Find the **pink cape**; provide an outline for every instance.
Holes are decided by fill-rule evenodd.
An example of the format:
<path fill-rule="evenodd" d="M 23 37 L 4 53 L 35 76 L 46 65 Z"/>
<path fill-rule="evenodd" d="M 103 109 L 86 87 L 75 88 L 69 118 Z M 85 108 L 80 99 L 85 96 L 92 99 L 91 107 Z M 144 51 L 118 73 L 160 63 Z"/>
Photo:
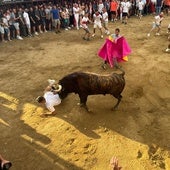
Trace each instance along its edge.
<path fill-rule="evenodd" d="M 125 61 L 127 61 L 127 54 L 128 56 L 131 52 L 131 49 L 128 44 L 125 38 L 123 36 L 119 38 L 115 41 L 113 41 L 108 38 L 106 38 L 106 40 L 102 47 L 101 48 L 98 52 L 98 56 L 101 57 L 101 58 L 109 63 L 112 68 L 113 66 L 113 59 L 116 58 L 118 62 Z"/>

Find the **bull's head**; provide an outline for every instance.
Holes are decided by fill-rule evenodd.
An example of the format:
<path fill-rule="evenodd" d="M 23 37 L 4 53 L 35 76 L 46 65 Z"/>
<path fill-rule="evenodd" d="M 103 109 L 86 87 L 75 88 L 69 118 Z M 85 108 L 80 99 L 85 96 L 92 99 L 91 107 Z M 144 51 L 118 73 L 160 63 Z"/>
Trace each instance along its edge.
<path fill-rule="evenodd" d="M 61 99 L 63 99 L 67 97 L 68 93 L 62 85 L 59 84 L 57 85 L 61 87 L 59 91 L 58 92 L 59 95 Z"/>

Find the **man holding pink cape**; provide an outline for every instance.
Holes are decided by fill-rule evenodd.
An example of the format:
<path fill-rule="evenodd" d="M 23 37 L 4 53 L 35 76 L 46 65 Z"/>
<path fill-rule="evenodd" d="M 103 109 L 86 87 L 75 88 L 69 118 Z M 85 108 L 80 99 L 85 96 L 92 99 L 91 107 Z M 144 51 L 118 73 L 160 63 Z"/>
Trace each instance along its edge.
<path fill-rule="evenodd" d="M 109 63 L 112 68 L 115 64 L 117 67 L 117 62 L 126 61 L 128 61 L 127 54 L 128 56 L 131 52 L 131 50 L 125 38 L 124 37 L 119 35 L 120 31 L 120 29 L 118 28 L 115 29 L 115 34 L 113 34 L 107 38 L 104 44 L 98 52 L 99 57 L 100 57 L 104 60 L 104 64 L 102 66 L 103 69 L 106 69 L 106 64 Z"/>

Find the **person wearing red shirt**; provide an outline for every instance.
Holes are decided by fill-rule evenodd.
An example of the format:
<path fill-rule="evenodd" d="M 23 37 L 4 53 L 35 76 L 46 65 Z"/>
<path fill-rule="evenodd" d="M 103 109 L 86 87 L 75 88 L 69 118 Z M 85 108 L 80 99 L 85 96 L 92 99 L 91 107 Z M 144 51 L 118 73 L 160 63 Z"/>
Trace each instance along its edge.
<path fill-rule="evenodd" d="M 111 21 L 116 21 L 117 20 L 117 16 L 118 12 L 117 13 L 118 7 L 118 2 L 115 0 L 111 0 L 110 5 L 111 19 Z"/>

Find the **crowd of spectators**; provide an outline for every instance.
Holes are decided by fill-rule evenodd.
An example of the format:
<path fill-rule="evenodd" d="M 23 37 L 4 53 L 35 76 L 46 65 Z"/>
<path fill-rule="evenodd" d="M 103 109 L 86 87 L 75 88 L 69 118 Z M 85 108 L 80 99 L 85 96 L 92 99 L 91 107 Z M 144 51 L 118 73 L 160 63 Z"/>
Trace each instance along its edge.
<path fill-rule="evenodd" d="M 68 30 L 72 28 L 79 29 L 81 20 L 85 13 L 88 13 L 89 19 L 93 21 L 93 14 L 97 11 L 101 14 L 104 7 L 107 10 L 110 22 L 115 22 L 124 18 L 123 22 L 127 25 L 127 18 L 134 15 L 139 16 L 140 20 L 143 15 L 146 15 L 154 13 L 158 14 L 164 9 L 168 16 L 168 12 L 170 7 L 170 0 L 112 0 L 108 0 L 100 1 L 95 0 L 93 1 L 86 1 L 84 2 L 78 1 L 75 3 L 70 3 L 69 1 L 65 1 L 61 4 L 51 3 L 40 3 L 35 5 L 31 4 L 17 4 L 12 6 L 0 6 L 0 33 L 1 41 L 4 42 L 10 41 L 13 39 L 23 40 L 23 38 L 29 36 L 29 37 L 36 36 L 40 34 L 45 32 L 54 30 L 56 33 L 60 33 L 62 29 Z M 123 15 L 125 12 L 125 16 Z"/>

